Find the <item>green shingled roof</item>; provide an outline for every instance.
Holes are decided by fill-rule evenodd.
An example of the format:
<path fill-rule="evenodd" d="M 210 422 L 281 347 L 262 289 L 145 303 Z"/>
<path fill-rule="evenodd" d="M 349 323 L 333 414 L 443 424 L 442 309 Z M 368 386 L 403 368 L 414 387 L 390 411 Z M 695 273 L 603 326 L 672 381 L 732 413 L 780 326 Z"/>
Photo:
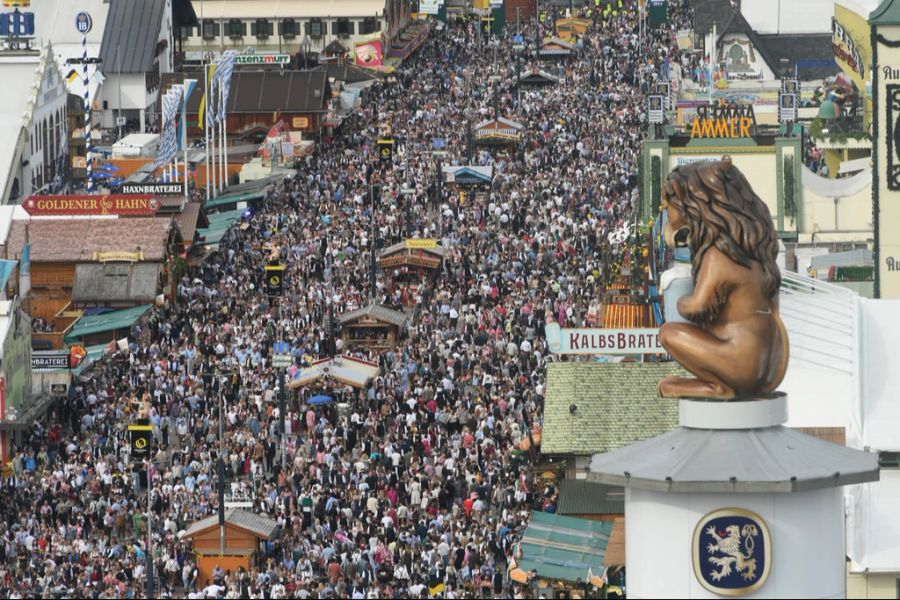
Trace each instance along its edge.
<path fill-rule="evenodd" d="M 884 0 L 870 13 L 868 21 L 872 25 L 896 25 L 900 24 L 900 0 Z"/>
<path fill-rule="evenodd" d="M 677 363 L 580 363 L 564 362 L 548 365 L 541 450 L 542 454 L 559 454 L 588 455 L 605 452 L 670 431 L 678 426 L 678 406 L 675 400 L 658 398 L 657 388 L 659 380 L 669 375 L 687 375 Z M 574 414 L 569 412 L 572 404 L 578 406 Z"/>

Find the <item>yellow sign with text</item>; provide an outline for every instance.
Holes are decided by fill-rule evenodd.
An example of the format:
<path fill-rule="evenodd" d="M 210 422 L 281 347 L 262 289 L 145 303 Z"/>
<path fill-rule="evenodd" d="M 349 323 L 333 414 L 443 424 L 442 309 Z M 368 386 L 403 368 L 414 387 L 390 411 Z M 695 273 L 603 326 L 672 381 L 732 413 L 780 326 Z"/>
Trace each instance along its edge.
<path fill-rule="evenodd" d="M 437 243 L 436 239 L 424 238 L 422 239 L 407 239 L 405 242 L 405 247 L 408 249 L 432 249 L 437 247 Z"/>
<path fill-rule="evenodd" d="M 753 121 L 750 117 L 730 118 L 702 118 L 696 117 L 692 123 L 690 137 L 691 139 L 698 138 L 704 139 L 709 138 L 723 138 L 725 139 L 750 137 Z"/>
<path fill-rule="evenodd" d="M 142 252 L 129 252 L 120 251 L 116 252 L 95 252 L 93 255 L 93 259 L 98 262 L 138 262 L 143 260 L 144 256 Z"/>

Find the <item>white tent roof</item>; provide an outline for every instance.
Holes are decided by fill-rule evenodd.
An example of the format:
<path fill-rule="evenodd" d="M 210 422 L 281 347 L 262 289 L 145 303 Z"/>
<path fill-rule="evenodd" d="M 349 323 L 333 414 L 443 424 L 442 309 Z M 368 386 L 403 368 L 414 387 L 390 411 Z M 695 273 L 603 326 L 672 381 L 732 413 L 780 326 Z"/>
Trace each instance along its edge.
<path fill-rule="evenodd" d="M 303 19 L 317 17 L 325 18 L 383 16 L 385 4 L 384 0 L 255 0 L 251 2 L 240 0 L 204 0 L 193 5 L 198 18 L 215 19 L 229 18 L 246 19 L 264 18 L 276 19 L 289 17 Z"/>

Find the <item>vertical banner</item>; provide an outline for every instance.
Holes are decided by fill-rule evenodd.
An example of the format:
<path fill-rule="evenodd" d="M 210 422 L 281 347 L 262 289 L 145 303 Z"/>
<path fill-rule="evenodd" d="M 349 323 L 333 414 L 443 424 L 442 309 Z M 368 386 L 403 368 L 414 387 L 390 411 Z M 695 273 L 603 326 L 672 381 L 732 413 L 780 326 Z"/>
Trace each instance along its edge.
<path fill-rule="evenodd" d="M 366 42 L 360 42 L 355 45 L 355 60 L 357 65 L 365 67 L 379 67 L 383 65 L 383 51 L 381 41 L 370 41 Z"/>
<path fill-rule="evenodd" d="M 873 120 L 872 128 L 873 136 L 872 148 L 873 166 L 873 208 L 875 280 L 874 291 L 875 298 L 900 298 L 900 229 L 897 225 L 900 221 L 900 45 L 894 41 L 900 39 L 900 23 L 892 15 L 897 4 L 884 3 L 870 15 L 871 37 L 873 44 L 873 59 L 871 67 Z M 880 13 L 881 7 L 889 7 Z"/>
<path fill-rule="evenodd" d="M 283 265 L 265 265 L 267 295 L 272 296 L 283 296 L 283 285 L 284 273 L 287 268 Z"/>
<path fill-rule="evenodd" d="M 131 455 L 133 459 L 143 460 L 149 456 L 152 431 L 152 425 L 144 425 L 132 424 L 128 426 L 130 441 Z"/>

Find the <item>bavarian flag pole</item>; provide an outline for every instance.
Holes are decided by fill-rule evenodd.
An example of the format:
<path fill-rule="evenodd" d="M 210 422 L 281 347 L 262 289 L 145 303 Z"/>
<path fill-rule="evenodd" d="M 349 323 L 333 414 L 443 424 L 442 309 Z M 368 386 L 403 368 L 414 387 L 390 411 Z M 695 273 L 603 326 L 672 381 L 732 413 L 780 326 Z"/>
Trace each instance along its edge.
<path fill-rule="evenodd" d="M 210 162 L 211 160 L 210 149 L 210 135 L 211 129 L 214 133 L 214 128 L 206 127 L 209 121 L 209 117 L 207 113 L 207 103 L 209 98 L 212 103 L 211 86 L 213 81 L 216 68 L 216 63 L 208 63 L 205 65 L 204 88 L 204 94 L 201 100 L 198 113 L 198 126 L 204 130 L 204 135 L 206 152 L 205 165 L 206 200 L 211 200 Z"/>

